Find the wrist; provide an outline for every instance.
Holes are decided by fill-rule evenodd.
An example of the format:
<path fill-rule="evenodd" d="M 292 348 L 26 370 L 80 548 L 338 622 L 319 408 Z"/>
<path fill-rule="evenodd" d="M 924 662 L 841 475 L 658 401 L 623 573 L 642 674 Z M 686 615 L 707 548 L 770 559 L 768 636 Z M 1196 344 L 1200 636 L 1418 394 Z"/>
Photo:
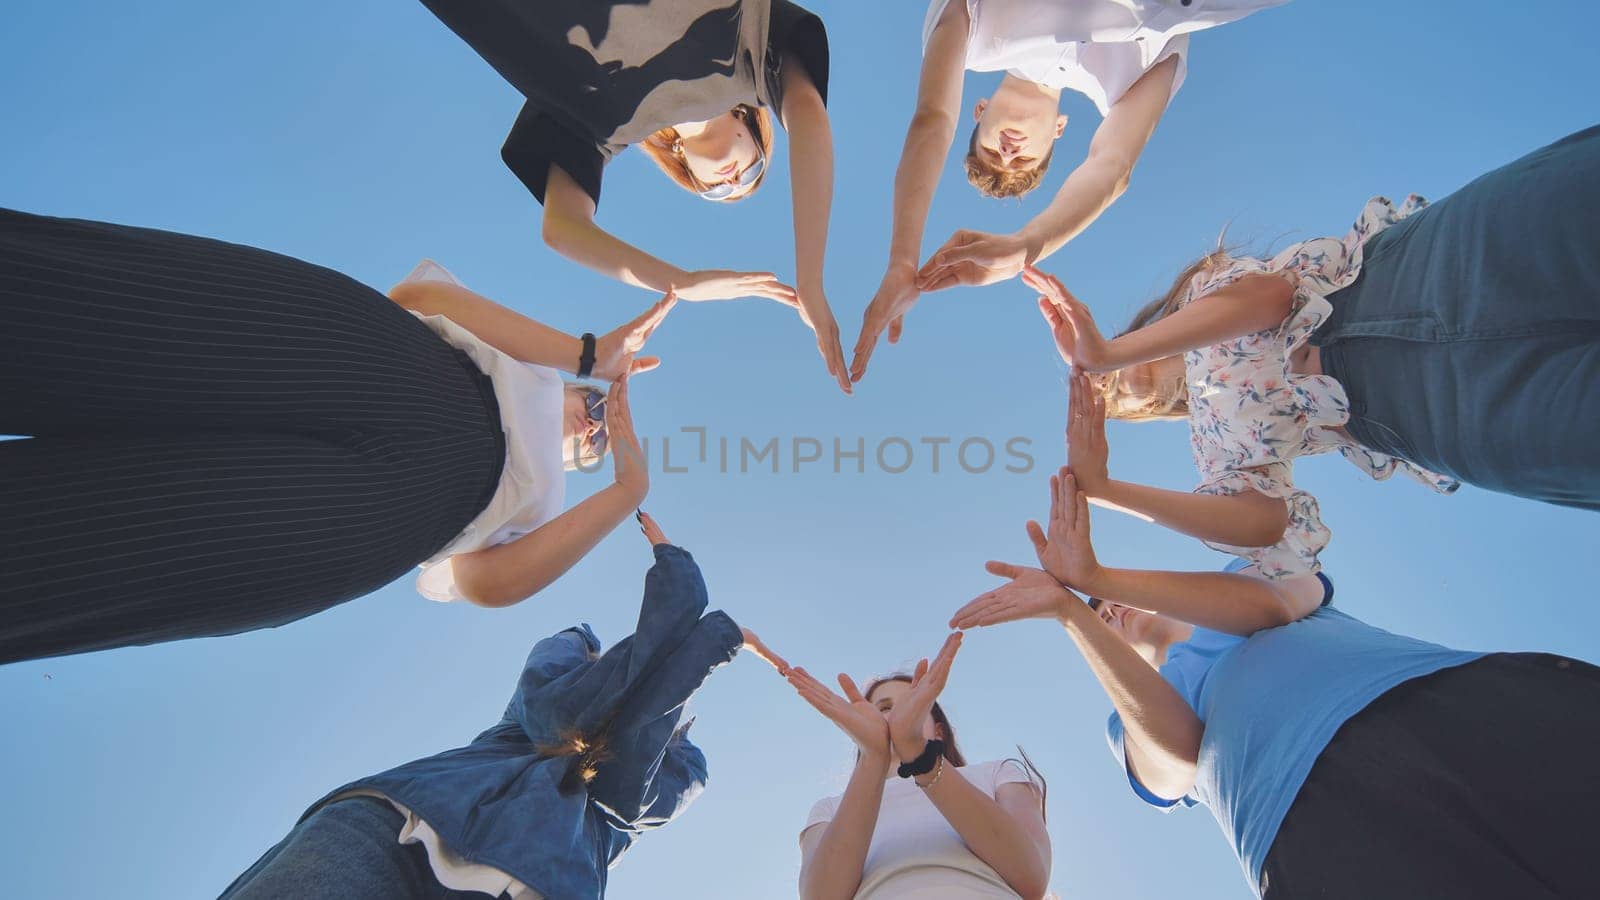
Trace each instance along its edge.
<path fill-rule="evenodd" d="M 886 746 L 881 748 L 875 748 L 871 750 L 858 748 L 858 754 L 856 764 L 857 769 L 864 768 L 873 773 L 880 776 L 893 760 L 893 756 L 889 748 Z"/>
<path fill-rule="evenodd" d="M 1045 239 L 1033 225 L 1030 223 L 1007 236 L 1012 241 L 1021 246 L 1025 253 L 1025 263 L 1029 265 L 1036 265 L 1045 255 Z"/>

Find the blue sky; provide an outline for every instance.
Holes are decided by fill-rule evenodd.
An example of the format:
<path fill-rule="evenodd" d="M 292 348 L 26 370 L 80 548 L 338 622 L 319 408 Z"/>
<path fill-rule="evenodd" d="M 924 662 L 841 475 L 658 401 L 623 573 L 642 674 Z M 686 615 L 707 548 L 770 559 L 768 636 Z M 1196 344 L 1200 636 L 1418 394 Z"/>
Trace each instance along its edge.
<path fill-rule="evenodd" d="M 340 2 L 118 4 L 21 0 L 0 32 L 0 206 L 195 232 L 296 255 L 385 288 L 428 255 L 486 294 L 569 331 L 605 331 L 653 299 L 561 260 L 538 241 L 538 207 L 497 158 L 519 97 L 418 3 Z M 1023 520 L 1044 514 L 1046 473 L 1060 463 L 1065 378 L 1027 289 L 1015 284 L 927 296 L 852 399 L 829 384 L 807 332 L 790 312 L 759 301 L 679 306 L 652 342 L 667 363 L 634 387 L 641 434 L 672 436 L 675 466 L 694 440 L 682 427 L 783 448 L 782 471 L 719 472 L 715 458 L 655 477 L 647 507 L 703 564 L 714 601 L 813 672 L 883 673 L 936 650 L 950 612 L 990 585 L 984 560 L 1027 560 Z M 309 801 L 347 780 L 462 743 L 497 718 L 531 643 L 579 620 L 611 642 L 631 628 L 649 552 L 635 530 L 624 526 L 548 592 L 503 612 L 427 603 L 406 582 L 276 631 L 0 667 L 0 883 L 8 897 L 208 898 L 280 838 Z M 1119 324 L 1228 224 L 1231 236 L 1263 243 L 1344 232 L 1371 194 L 1442 196 L 1478 174 L 1594 121 L 1591 4 L 1296 2 L 1194 38 L 1190 75 L 1119 204 L 1047 264 L 1109 326 Z M 1465 648 L 1546 650 L 1600 659 L 1600 617 L 1589 571 L 1600 519 L 1467 488 L 1447 498 L 1404 480 L 1376 484 L 1336 457 L 1303 461 L 1296 478 L 1319 497 L 1335 538 L 1323 557 L 1346 611 L 1390 629 Z M 1131 797 L 1100 736 L 1108 703 L 1063 634 L 1040 622 L 970 635 L 944 696 L 970 757 L 996 758 L 1021 743 L 1049 777 L 1055 889 L 1066 897 L 1246 897 L 1246 887 L 1216 826 L 1201 809 L 1162 817 Z M 762 898 L 794 895 L 797 832 L 813 800 L 841 787 L 850 744 L 754 659 L 736 659 L 696 698 L 696 736 L 711 760 L 711 788 L 677 824 L 642 841 L 611 881 L 616 898 Z M 884 265 L 894 168 L 914 92 L 923 4 L 905 0 L 813 0 L 833 36 L 832 107 L 838 171 L 827 286 L 848 347 Z M 609 170 L 600 218 L 618 234 L 686 267 L 769 269 L 793 277 L 785 162 L 758 197 L 728 209 L 685 196 L 631 152 Z M 1209 569 L 1225 560 L 1191 540 L 1102 511 L 1095 526 L 1102 559 L 1122 566 Z M 1114 474 L 1184 488 L 1194 483 L 1182 425 L 1111 425 Z M 979 199 L 951 162 L 927 232 L 930 249 L 958 226 L 1005 230 L 1042 207 L 1048 190 L 1017 204 Z M 1025 440 L 1031 471 L 966 473 L 948 455 L 964 439 Z M 1083 151 L 1097 117 L 1088 102 L 1073 99 L 1049 190 Z M 878 470 L 871 449 L 898 436 L 917 451 L 905 473 Z M 866 473 L 832 468 L 832 439 L 867 446 Z M 794 439 L 818 439 L 824 459 L 793 469 Z M 572 500 L 608 482 L 610 471 L 570 479 Z M 938 438 L 952 438 L 935 473 L 929 453 Z M 969 77 L 969 106 L 995 78 Z"/>

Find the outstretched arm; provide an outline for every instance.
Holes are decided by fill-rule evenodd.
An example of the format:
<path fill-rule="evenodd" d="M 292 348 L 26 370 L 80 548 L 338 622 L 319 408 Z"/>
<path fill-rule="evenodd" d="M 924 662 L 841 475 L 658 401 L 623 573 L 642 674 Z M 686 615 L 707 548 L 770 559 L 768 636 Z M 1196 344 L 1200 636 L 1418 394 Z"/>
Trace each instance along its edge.
<path fill-rule="evenodd" d="M 991 561 L 987 570 L 1011 581 L 971 601 L 951 618 L 952 627 L 967 629 L 1032 618 L 1054 619 L 1065 628 L 1124 722 L 1127 759 L 1131 772 L 1150 792 L 1167 799 L 1181 798 L 1192 789 L 1204 726 L 1192 708 L 1163 677 L 1076 595 L 1043 570 Z"/>
<path fill-rule="evenodd" d="M 791 157 L 790 166 L 798 298 L 801 316 L 815 331 L 826 368 L 847 394 L 851 389 L 836 322 L 824 290 L 824 266 L 834 184 L 834 162 L 831 125 L 824 101 L 803 65 L 793 65 L 783 68 L 784 89 L 781 117 L 790 138 Z"/>
<path fill-rule="evenodd" d="M 1127 190 L 1133 170 L 1168 105 L 1179 61 L 1174 55 L 1144 73 L 1110 109 L 1093 136 L 1086 158 L 1070 173 L 1047 208 L 1019 230 L 1007 236 L 960 230 L 921 267 L 918 284 L 925 292 L 958 285 L 985 285 L 1016 276 L 1025 266 L 1049 257 L 1088 227 Z"/>
<path fill-rule="evenodd" d="M 1103 397 L 1093 389 L 1086 374 L 1078 370 L 1071 379 L 1067 436 L 1068 458 L 1079 488 L 1099 504 L 1120 510 L 1202 540 L 1234 546 L 1271 546 L 1281 541 L 1290 521 L 1286 502 L 1254 491 L 1222 496 L 1169 490 L 1108 478 L 1108 446 L 1104 432 L 1105 406 Z"/>
<path fill-rule="evenodd" d="M 1143 74 L 1111 108 L 1094 134 L 1085 160 L 1071 172 L 1048 207 L 1018 232 L 1027 247 L 1028 262 L 1032 264 L 1050 256 L 1088 227 L 1128 189 L 1132 172 L 1169 103 L 1180 60 L 1174 54 Z"/>
<path fill-rule="evenodd" d="M 1140 363 L 1156 361 L 1281 326 L 1292 311 L 1296 288 L 1294 282 L 1280 275 L 1262 273 L 1245 275 L 1196 299 L 1151 324 L 1109 340 L 1104 338 L 1086 305 L 1079 301 L 1056 277 L 1030 266 L 1022 272 L 1023 283 L 1040 292 L 1039 307 L 1064 361 L 1078 369 L 1090 372 L 1111 371 Z"/>
<path fill-rule="evenodd" d="M 1026 526 L 1042 568 L 1065 586 L 1091 596 L 1221 632 L 1243 636 L 1300 619 L 1319 608 L 1325 589 L 1316 575 L 1297 576 L 1276 581 L 1235 573 L 1150 571 L 1104 567 L 1099 564 L 1091 542 L 1088 503 L 1069 467 L 1051 477 L 1052 496 L 1050 518 L 1046 529 L 1031 520 Z"/>
<path fill-rule="evenodd" d="M 563 575 L 641 504 L 648 491 L 648 475 L 643 451 L 634 432 L 628 404 L 627 377 L 622 377 L 613 384 L 606 402 L 606 427 L 611 440 L 615 481 L 537 529 L 513 541 L 450 557 L 458 589 L 466 600 L 480 606 L 497 607 L 511 606 L 544 589 Z"/>
<path fill-rule="evenodd" d="M 545 191 L 542 235 L 546 244 L 563 256 L 597 272 L 630 285 L 662 292 L 675 288 L 681 298 L 692 301 L 754 297 L 770 298 L 791 306 L 799 305 L 793 288 L 779 282 L 774 273 L 719 270 L 687 271 L 657 258 L 613 236 L 595 222 L 595 202 L 561 167 L 551 164 Z"/>
<path fill-rule="evenodd" d="M 965 0 L 951 0 L 928 40 L 922 63 L 915 109 L 906 136 L 894 183 L 892 235 L 887 269 L 877 292 L 866 311 L 851 365 L 851 379 L 860 381 L 880 335 L 887 329 L 891 343 L 899 341 L 903 316 L 917 300 L 916 274 L 928 213 L 959 122 L 962 87 L 970 21 Z"/>

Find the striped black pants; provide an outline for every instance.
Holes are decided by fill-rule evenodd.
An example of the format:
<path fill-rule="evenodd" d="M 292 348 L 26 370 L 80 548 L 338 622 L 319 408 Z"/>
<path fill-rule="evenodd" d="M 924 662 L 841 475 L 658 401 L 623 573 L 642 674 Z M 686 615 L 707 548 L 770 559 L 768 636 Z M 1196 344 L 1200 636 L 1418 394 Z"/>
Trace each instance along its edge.
<path fill-rule="evenodd" d="M 493 386 L 470 360 L 385 296 L 332 270 L 262 250 L 174 233 L 0 210 L 0 434 L 24 437 L 0 442 L 0 663 L 268 627 L 290 622 L 369 592 L 400 576 L 447 544 L 483 509 L 495 490 L 505 458 Z"/>

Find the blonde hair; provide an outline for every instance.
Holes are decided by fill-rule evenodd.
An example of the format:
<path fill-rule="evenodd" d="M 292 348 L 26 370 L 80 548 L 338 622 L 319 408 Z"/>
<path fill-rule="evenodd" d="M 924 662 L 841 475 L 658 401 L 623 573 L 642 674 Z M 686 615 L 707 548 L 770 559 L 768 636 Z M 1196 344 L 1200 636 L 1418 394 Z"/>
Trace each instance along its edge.
<path fill-rule="evenodd" d="M 1130 405 L 1119 401 L 1124 369 L 1110 372 L 1092 375 L 1091 379 L 1097 391 L 1107 402 L 1107 417 L 1125 421 L 1148 421 L 1186 418 L 1189 413 L 1187 388 L 1181 378 L 1171 385 L 1162 385 L 1151 395 Z M 1199 276 L 1214 270 L 1232 258 L 1231 249 L 1224 244 L 1225 234 L 1220 236 L 1214 249 L 1185 267 L 1177 276 L 1168 290 L 1139 309 L 1118 336 L 1122 336 L 1146 327 L 1176 311 L 1185 301 L 1193 281 Z"/>
<path fill-rule="evenodd" d="M 555 743 L 537 745 L 535 749 L 539 755 L 549 758 L 570 757 L 567 769 L 558 785 L 561 793 L 569 793 L 592 782 L 597 775 L 600 764 L 611 757 L 604 734 L 592 739 L 583 736 L 575 732 L 565 732 L 558 737 Z"/>
<path fill-rule="evenodd" d="M 964 169 L 969 182 L 985 196 L 998 199 L 1020 197 L 1032 191 L 1038 186 L 1049 166 L 1054 150 L 1053 144 L 1036 166 L 1026 169 L 1008 169 L 995 166 L 979 153 L 977 145 L 978 126 L 975 125 L 970 137 L 968 153 L 964 160 Z"/>
<path fill-rule="evenodd" d="M 708 188 L 694 176 L 682 151 L 680 135 L 675 127 L 669 126 L 657 131 L 640 143 L 640 149 L 673 181 L 685 190 L 698 194 Z M 774 132 L 771 114 L 765 107 L 740 104 L 729 111 L 744 120 L 753 138 L 761 149 L 761 158 L 768 161 L 754 183 L 747 189 L 724 198 L 717 202 L 733 202 L 748 197 L 760 187 L 771 165 Z"/>

